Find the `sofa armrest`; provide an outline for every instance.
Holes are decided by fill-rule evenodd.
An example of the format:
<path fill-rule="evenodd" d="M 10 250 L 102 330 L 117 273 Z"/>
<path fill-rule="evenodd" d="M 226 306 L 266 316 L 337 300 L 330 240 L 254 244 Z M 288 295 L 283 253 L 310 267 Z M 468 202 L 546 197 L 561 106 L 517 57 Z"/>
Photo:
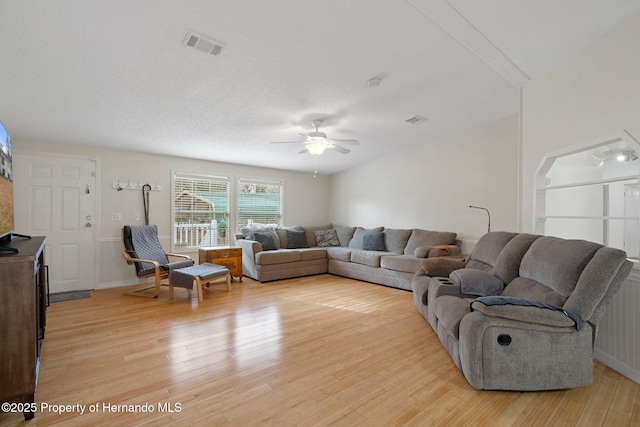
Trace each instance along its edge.
<path fill-rule="evenodd" d="M 242 239 L 236 240 L 236 245 L 240 246 L 243 251 L 243 255 L 246 253 L 249 257 L 255 261 L 255 254 L 262 251 L 262 247 L 260 243 L 254 240 Z"/>
<path fill-rule="evenodd" d="M 536 301 L 511 297 L 497 296 L 479 297 L 472 301 L 470 305 L 472 311 L 478 311 L 488 316 L 497 317 L 514 320 L 527 323 L 561 327 L 569 327 L 574 326 L 578 331 L 582 329 L 582 321 L 578 315 L 560 307 Z"/>
<path fill-rule="evenodd" d="M 419 270 L 416 274 L 425 275 L 433 277 L 448 277 L 453 271 L 466 267 L 466 260 L 461 258 L 449 257 L 435 257 L 433 258 L 425 258 L 420 264 L 422 272 L 421 274 Z"/>

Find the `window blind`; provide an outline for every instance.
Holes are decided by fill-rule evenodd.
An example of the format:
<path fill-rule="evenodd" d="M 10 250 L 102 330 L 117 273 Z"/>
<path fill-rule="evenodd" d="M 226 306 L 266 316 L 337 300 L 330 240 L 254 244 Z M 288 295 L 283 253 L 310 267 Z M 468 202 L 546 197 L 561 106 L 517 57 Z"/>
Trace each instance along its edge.
<path fill-rule="evenodd" d="M 238 231 L 243 228 L 248 226 L 252 227 L 265 225 L 276 226 L 282 226 L 282 197 L 283 187 L 281 182 L 274 182 L 245 179 L 238 179 L 237 210 L 237 222 Z"/>
<path fill-rule="evenodd" d="M 230 182 L 228 178 L 212 176 L 192 175 L 181 173 L 174 173 L 173 180 L 173 245 L 177 248 L 189 248 L 228 245 L 229 241 L 228 224 L 230 213 Z"/>

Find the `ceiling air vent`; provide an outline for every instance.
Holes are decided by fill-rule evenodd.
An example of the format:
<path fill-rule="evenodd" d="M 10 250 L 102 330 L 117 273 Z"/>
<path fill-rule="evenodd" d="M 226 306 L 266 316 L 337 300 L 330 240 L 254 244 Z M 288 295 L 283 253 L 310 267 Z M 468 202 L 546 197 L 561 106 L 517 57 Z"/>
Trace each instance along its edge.
<path fill-rule="evenodd" d="M 410 123 L 411 124 L 416 125 L 424 122 L 427 121 L 427 118 L 417 115 L 406 120 L 406 122 Z"/>
<path fill-rule="evenodd" d="M 190 47 L 194 48 L 202 52 L 216 56 L 220 54 L 225 44 L 204 37 L 200 35 L 193 32 L 189 31 L 185 37 L 183 44 Z"/>

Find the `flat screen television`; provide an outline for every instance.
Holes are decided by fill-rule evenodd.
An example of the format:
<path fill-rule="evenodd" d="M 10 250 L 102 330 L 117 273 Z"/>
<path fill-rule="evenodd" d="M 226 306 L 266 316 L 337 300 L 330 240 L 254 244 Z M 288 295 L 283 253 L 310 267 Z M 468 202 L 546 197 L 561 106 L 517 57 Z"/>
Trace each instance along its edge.
<path fill-rule="evenodd" d="M 14 230 L 14 208 L 13 185 L 12 152 L 11 138 L 1 122 L 0 123 L 0 248 L 6 241 L 11 240 L 11 236 Z"/>

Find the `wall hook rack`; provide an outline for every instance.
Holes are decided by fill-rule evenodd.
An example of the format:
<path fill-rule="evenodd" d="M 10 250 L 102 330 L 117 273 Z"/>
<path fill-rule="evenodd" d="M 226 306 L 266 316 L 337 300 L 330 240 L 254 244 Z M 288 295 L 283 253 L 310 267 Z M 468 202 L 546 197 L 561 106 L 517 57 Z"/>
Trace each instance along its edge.
<path fill-rule="evenodd" d="M 152 185 L 147 182 L 139 181 L 138 180 L 134 181 L 129 180 L 125 181 L 118 180 L 112 183 L 112 188 L 118 191 L 127 190 L 142 190 L 143 186 L 147 185 L 151 187 L 151 191 L 161 191 L 161 186 L 158 184 Z"/>

